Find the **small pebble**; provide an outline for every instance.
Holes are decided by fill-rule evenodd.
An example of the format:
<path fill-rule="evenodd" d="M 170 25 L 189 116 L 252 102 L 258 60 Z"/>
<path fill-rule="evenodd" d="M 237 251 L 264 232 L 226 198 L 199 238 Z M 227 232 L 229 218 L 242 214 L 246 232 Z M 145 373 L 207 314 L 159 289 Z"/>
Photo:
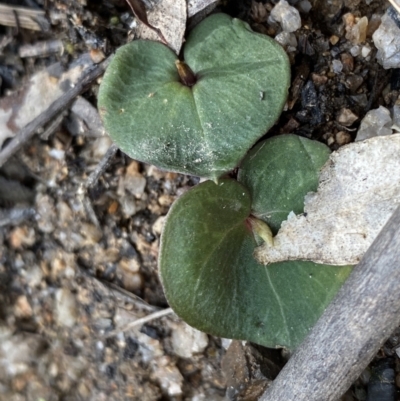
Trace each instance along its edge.
<path fill-rule="evenodd" d="M 327 140 L 327 145 L 330 146 L 334 144 L 335 142 L 335 138 L 332 136 L 330 136 Z"/>
<path fill-rule="evenodd" d="M 355 23 L 355 18 L 353 14 L 351 13 L 347 13 L 343 15 L 342 19 L 344 23 L 346 28 L 348 27 L 352 27 Z"/>
<path fill-rule="evenodd" d="M 354 67 L 354 60 L 352 56 L 350 54 L 346 53 L 342 53 L 340 57 L 343 65 L 343 69 L 345 72 L 349 72 L 353 71 Z"/>
<path fill-rule="evenodd" d="M 117 274 L 120 274 L 122 278 L 122 282 L 125 289 L 129 291 L 134 292 L 139 290 L 143 287 L 144 281 L 142 275 L 139 271 L 140 271 L 140 264 L 136 259 L 132 258 L 122 258 L 117 265 Z"/>
<path fill-rule="evenodd" d="M 129 274 L 125 273 L 122 278 L 122 283 L 124 288 L 129 291 L 132 292 L 140 291 L 144 284 L 144 280 L 142 275 L 139 273 L 131 273 Z"/>
<path fill-rule="evenodd" d="M 127 258 L 123 257 L 118 263 L 117 268 L 120 269 L 125 272 L 130 273 L 135 273 L 139 272 L 140 268 L 140 264 L 139 263 L 136 259 L 132 258 Z"/>
<path fill-rule="evenodd" d="M 183 322 L 180 323 L 180 324 L 174 327 L 172 334 L 172 344 L 175 354 L 183 358 L 191 358 L 194 354 L 201 353 L 204 351 L 208 344 L 208 338 L 207 334 L 195 329 Z"/>
<path fill-rule="evenodd" d="M 158 203 L 162 206 L 170 207 L 172 204 L 174 200 L 174 197 L 170 195 L 162 194 L 164 195 L 160 195 L 158 199 Z"/>
<path fill-rule="evenodd" d="M 382 106 L 381 105 L 378 109 L 370 110 L 366 115 L 362 121 L 356 137 L 356 141 L 364 140 L 373 137 L 378 136 L 391 135 L 392 133 L 391 124 L 392 126 L 392 120 L 388 109 Z"/>
<path fill-rule="evenodd" d="M 339 146 L 342 146 L 351 142 L 351 136 L 348 132 L 344 131 L 340 131 L 335 134 L 335 138 L 336 142 Z"/>
<path fill-rule="evenodd" d="M 329 39 L 329 40 L 332 45 L 336 45 L 339 41 L 340 38 L 336 35 L 332 35 Z"/>
<path fill-rule="evenodd" d="M 86 223 L 82 223 L 80 229 L 80 233 L 85 239 L 85 245 L 93 245 L 99 242 L 102 238 L 103 234 L 101 229 L 92 224 Z"/>
<path fill-rule="evenodd" d="M 353 44 L 357 44 L 362 43 L 366 41 L 368 23 L 368 19 L 365 16 L 359 19 L 354 18 L 354 15 L 348 13 L 343 17 L 345 24 L 346 36 L 345 34 L 346 39 L 353 43 Z"/>
<path fill-rule="evenodd" d="M 37 215 L 37 222 L 39 230 L 45 233 L 51 233 L 55 228 L 55 223 L 57 219 L 56 215 L 55 210 L 54 200 L 50 196 L 46 195 L 38 194 L 35 201 L 36 205 Z"/>
<path fill-rule="evenodd" d="M 307 0 L 303 0 L 298 3 L 298 7 L 299 11 L 305 14 L 308 14 L 310 11 L 312 7 L 312 4 Z"/>
<path fill-rule="evenodd" d="M 144 192 L 146 184 L 146 180 L 143 176 L 139 171 L 139 163 L 133 160 L 126 169 L 126 173 L 124 179 L 124 188 L 137 198 L 140 198 Z"/>
<path fill-rule="evenodd" d="M 14 306 L 14 312 L 17 318 L 27 319 L 31 317 L 32 317 L 32 309 L 26 296 L 24 295 L 20 295 L 17 299 Z"/>
<path fill-rule="evenodd" d="M 27 269 L 22 272 L 22 274 L 30 287 L 35 287 L 40 285 L 43 278 L 43 273 L 39 266 L 35 265 L 30 265 Z"/>
<path fill-rule="evenodd" d="M 221 339 L 221 343 L 222 349 L 223 347 L 226 351 L 227 350 L 232 342 L 232 339 L 222 338 Z"/>
<path fill-rule="evenodd" d="M 51 157 L 59 161 L 63 161 L 65 157 L 65 151 L 63 150 L 61 150 L 53 148 L 51 149 L 50 149 L 48 153 L 50 157 Z"/>
<path fill-rule="evenodd" d="M 356 56 L 360 55 L 361 51 L 361 47 L 358 45 L 353 46 L 350 50 L 350 52 L 353 57 L 358 57 Z"/>
<path fill-rule="evenodd" d="M 94 327 L 98 330 L 102 330 L 103 331 L 108 329 L 111 328 L 111 327 L 113 323 L 111 319 L 107 318 L 98 318 L 100 319 L 96 319 L 93 323 Z"/>
<path fill-rule="evenodd" d="M 31 246 L 36 242 L 35 230 L 31 227 L 23 226 L 19 226 L 21 227 L 16 227 L 10 232 L 9 237 L 9 242 L 11 247 L 15 249 L 20 249 L 25 246 Z"/>
<path fill-rule="evenodd" d="M 328 77 L 324 75 L 320 75 L 315 73 L 312 73 L 311 77 L 314 84 L 319 87 L 320 86 L 326 84 L 328 80 Z"/>
<path fill-rule="evenodd" d="M 61 288 L 57 290 L 55 298 L 55 307 L 57 323 L 61 326 L 70 327 L 74 326 L 77 320 L 78 312 L 75 297 L 69 290 L 64 288 Z"/>
<path fill-rule="evenodd" d="M 271 12 L 270 17 L 274 22 L 278 22 L 281 24 L 283 31 L 288 32 L 294 32 L 301 27 L 301 18 L 298 10 L 290 5 L 286 0 L 280 0 L 278 4 L 273 8 Z"/>
<path fill-rule="evenodd" d="M 371 49 L 369 45 L 366 45 L 362 47 L 361 52 L 362 57 L 366 58 L 370 55 L 371 51 Z"/>
<path fill-rule="evenodd" d="M 381 23 L 381 15 L 373 13 L 368 22 L 367 37 L 372 37 L 372 36 L 379 27 Z"/>
<path fill-rule="evenodd" d="M 366 107 L 368 103 L 368 98 L 366 94 L 364 93 L 362 93 L 362 94 L 350 96 L 350 97 L 352 100 L 353 101 L 361 107 Z"/>
<path fill-rule="evenodd" d="M 110 204 L 107 209 L 108 214 L 114 214 L 118 211 L 118 207 L 119 205 L 117 201 L 116 200 L 112 200 Z"/>
<path fill-rule="evenodd" d="M 343 65 L 341 61 L 339 60 L 333 60 L 332 63 L 332 71 L 336 74 L 337 74 L 341 73 L 343 69 Z"/>
<path fill-rule="evenodd" d="M 111 139 L 107 136 L 103 136 L 103 137 L 96 138 L 94 141 L 89 143 L 88 145 L 91 153 L 91 157 L 97 162 L 101 160 L 101 159 L 106 153 L 112 144 L 112 143 Z M 84 154 L 81 156 L 85 156 Z"/>
<path fill-rule="evenodd" d="M 61 200 L 56 204 L 57 216 L 60 226 L 67 226 L 71 224 L 74 218 L 73 213 L 71 209 L 67 203 Z"/>
<path fill-rule="evenodd" d="M 386 12 L 382 18 L 382 23 L 373 35 L 373 40 L 378 51 L 376 56 L 378 61 L 385 69 L 396 68 L 400 68 L 400 29 L 392 18 Z"/>
<path fill-rule="evenodd" d="M 75 274 L 75 269 L 76 265 L 75 260 L 75 256 L 73 253 L 69 253 L 61 251 L 57 252 L 51 252 L 49 256 L 51 269 L 51 274 L 54 279 L 65 278 L 70 279 L 74 278 Z"/>
<path fill-rule="evenodd" d="M 104 60 L 105 59 L 105 55 L 102 50 L 98 49 L 91 49 L 90 52 L 90 57 L 92 61 L 96 64 L 97 64 Z"/>
<path fill-rule="evenodd" d="M 0 346 L 0 365 L 3 375 L 2 380 L 8 376 L 13 377 L 27 372 L 30 367 L 37 363 L 38 355 L 42 349 L 47 345 L 41 336 L 36 335 L 29 333 L 25 334 L 16 334 L 1 339 Z"/>
<path fill-rule="evenodd" d="M 288 32 L 283 31 L 277 35 L 276 35 L 274 39 L 279 43 L 280 43 L 282 47 L 296 50 L 297 46 L 297 40 L 295 34 Z"/>
<path fill-rule="evenodd" d="M 119 202 L 121 206 L 121 211 L 125 218 L 128 218 L 136 214 L 137 211 L 139 211 L 136 205 L 135 200 L 131 197 L 133 196 L 124 196 L 119 198 Z"/>
<path fill-rule="evenodd" d="M 180 397 L 182 394 L 183 377 L 178 368 L 170 362 L 170 358 L 166 356 L 159 358 L 156 362 L 156 366 L 153 373 L 155 377 L 160 384 L 161 388 L 167 393 L 169 397 Z"/>
<path fill-rule="evenodd" d="M 346 127 L 351 126 L 358 118 L 358 116 L 353 113 L 350 109 L 346 108 L 342 108 L 339 112 L 336 118 L 337 122 Z"/>
<path fill-rule="evenodd" d="M 363 79 L 360 75 L 347 75 L 345 80 L 345 84 L 348 89 L 353 93 L 357 91 L 357 90 L 362 84 L 364 80 Z"/>
<path fill-rule="evenodd" d="M 157 235 L 161 235 L 163 227 L 165 223 L 166 216 L 161 216 L 157 218 L 157 219 L 154 223 L 152 227 L 152 229 L 153 233 Z"/>

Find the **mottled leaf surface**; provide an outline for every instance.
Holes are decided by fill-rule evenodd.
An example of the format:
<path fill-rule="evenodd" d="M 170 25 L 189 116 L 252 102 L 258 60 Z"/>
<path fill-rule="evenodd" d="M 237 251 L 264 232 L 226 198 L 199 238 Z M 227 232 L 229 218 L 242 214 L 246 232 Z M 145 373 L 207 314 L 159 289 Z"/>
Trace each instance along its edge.
<path fill-rule="evenodd" d="M 118 50 L 104 77 L 99 91 L 98 104 L 107 131 L 118 146 L 132 158 L 153 164 L 164 169 L 216 179 L 226 172 L 235 168 L 251 146 L 273 125 L 280 115 L 285 101 L 290 80 L 290 68 L 286 54 L 278 44 L 268 37 L 254 32 L 243 22 L 223 14 L 214 14 L 203 21 L 189 34 L 184 49 L 184 59 L 198 77 L 195 86 L 187 87 L 181 83 L 175 65 L 176 55 L 167 47 L 159 43 L 148 41 L 134 41 Z"/>

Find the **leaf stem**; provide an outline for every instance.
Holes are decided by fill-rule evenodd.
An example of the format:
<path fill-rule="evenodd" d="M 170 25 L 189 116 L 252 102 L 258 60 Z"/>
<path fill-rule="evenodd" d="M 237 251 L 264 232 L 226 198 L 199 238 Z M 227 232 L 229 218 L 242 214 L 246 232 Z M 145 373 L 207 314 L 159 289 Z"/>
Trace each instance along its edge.
<path fill-rule="evenodd" d="M 262 238 L 262 240 L 270 246 L 274 246 L 273 236 L 270 227 L 263 221 L 251 215 L 247 218 L 247 220 L 250 225 L 252 229 L 258 236 Z"/>

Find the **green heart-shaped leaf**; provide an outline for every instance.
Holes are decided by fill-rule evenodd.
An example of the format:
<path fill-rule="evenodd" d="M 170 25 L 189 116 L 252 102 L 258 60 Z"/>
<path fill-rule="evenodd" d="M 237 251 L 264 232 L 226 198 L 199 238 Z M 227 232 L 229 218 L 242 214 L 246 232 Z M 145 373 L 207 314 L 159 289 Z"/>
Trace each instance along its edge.
<path fill-rule="evenodd" d="M 159 265 L 161 278 L 168 301 L 177 314 L 194 327 L 218 336 L 248 340 L 269 347 L 283 346 L 292 349 L 299 345 L 336 293 L 351 271 L 351 267 L 336 267 L 316 264 L 311 262 L 286 262 L 265 266 L 258 264 L 252 254 L 257 245 L 248 216 L 255 207 L 251 205 L 251 193 L 254 189 L 248 190 L 241 184 L 232 180 L 222 180 L 218 185 L 207 181 L 190 190 L 176 201 L 170 211 L 162 234 Z M 308 166 L 309 158 L 321 160 L 315 163 L 314 172 L 318 171 L 325 149 L 317 143 L 302 139 L 303 146 L 299 152 L 289 151 L 290 157 L 284 157 L 281 152 L 272 155 L 277 157 L 275 164 L 280 182 L 289 183 L 293 188 L 287 190 L 288 196 L 303 197 L 316 183 L 306 177 L 312 173 L 308 167 L 292 181 L 293 165 Z M 272 210 L 262 202 L 262 193 L 266 193 L 267 202 L 276 200 L 267 190 L 274 180 L 274 169 L 262 179 L 251 182 L 250 156 L 244 163 L 250 184 L 258 182 L 261 188 L 258 194 L 257 209 L 261 216 L 264 210 Z M 256 158 L 262 152 L 271 157 L 269 146 L 276 150 L 280 142 L 290 148 L 299 138 L 282 136 L 259 145 L 257 154 L 252 153 L 255 166 L 259 167 L 263 164 Z M 278 197 L 283 198 L 283 190 L 277 187 Z M 322 153 L 317 157 L 312 148 Z M 284 204 L 291 210 L 290 201 Z"/>
<path fill-rule="evenodd" d="M 272 231 L 276 234 L 282 223 L 291 211 L 297 214 L 302 213 L 304 205 L 304 197 L 309 192 L 317 190 L 320 170 L 329 157 L 330 149 L 324 144 L 294 135 L 283 135 L 274 137 L 260 143 L 249 152 L 241 164 L 238 175 L 238 181 L 250 190 L 252 201 L 252 214 L 268 223 Z"/>
<path fill-rule="evenodd" d="M 159 264 L 161 277 L 167 299 L 174 311 L 192 326 L 209 333 L 224 337 L 249 340 L 268 347 L 284 346 L 291 349 L 299 344 L 324 310 L 348 275 L 350 268 L 338 268 L 320 265 L 309 262 L 287 262 L 266 266 L 258 264 L 252 254 L 257 243 L 246 221 L 251 209 L 249 192 L 240 184 L 232 180 L 222 180 L 218 185 L 210 181 L 201 184 L 190 190 L 177 200 L 171 209 L 162 236 Z"/>
<path fill-rule="evenodd" d="M 119 49 L 106 72 L 99 90 L 98 105 L 107 131 L 118 146 L 132 158 L 152 164 L 165 169 L 216 179 L 224 173 L 236 167 L 247 151 L 278 119 L 286 99 L 290 78 L 290 68 L 287 57 L 281 46 L 268 37 L 254 32 L 243 22 L 222 14 L 215 14 L 201 22 L 190 34 L 184 48 L 185 61 L 196 75 L 196 83 L 190 87 L 182 84 L 175 64 L 176 56 L 169 48 L 157 42 L 143 41 L 134 41 Z"/>

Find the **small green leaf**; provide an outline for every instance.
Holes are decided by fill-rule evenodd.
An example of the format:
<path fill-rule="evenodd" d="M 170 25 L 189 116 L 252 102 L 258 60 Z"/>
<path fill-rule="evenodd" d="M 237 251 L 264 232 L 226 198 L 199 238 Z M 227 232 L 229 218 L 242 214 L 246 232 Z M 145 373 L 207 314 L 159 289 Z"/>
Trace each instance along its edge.
<path fill-rule="evenodd" d="M 292 349 L 299 344 L 319 317 L 349 274 L 350 268 L 341 268 L 319 265 L 309 262 L 284 262 L 266 267 L 257 263 L 253 256 L 256 241 L 247 221 L 251 209 L 249 192 L 240 184 L 232 180 L 221 180 L 218 185 L 210 181 L 198 185 L 180 197 L 170 210 L 162 235 L 159 264 L 161 278 L 168 302 L 177 314 L 194 327 L 217 336 L 248 340 L 269 347 L 283 346 Z"/>
<path fill-rule="evenodd" d="M 292 210 L 296 214 L 302 213 L 304 205 L 304 197 L 309 192 L 317 190 L 320 169 L 329 158 L 330 151 L 328 147 L 321 143 L 294 135 L 283 135 L 268 139 L 258 144 L 247 154 L 239 169 L 238 179 L 250 192 L 252 199 L 252 213 L 267 223 L 275 235 L 281 224 Z"/>
<path fill-rule="evenodd" d="M 143 41 L 133 41 L 119 49 L 106 72 L 99 90 L 98 105 L 107 131 L 118 146 L 132 158 L 153 164 L 164 169 L 216 179 L 226 172 L 235 168 L 248 150 L 278 119 L 286 99 L 290 80 L 290 66 L 285 52 L 275 41 L 266 36 L 253 32 L 247 24 L 223 14 L 214 14 L 202 22 L 190 33 L 184 48 L 184 62 L 195 74 L 196 82 L 188 86 L 183 84 L 175 64 L 176 56 L 169 48 L 157 42 Z"/>

